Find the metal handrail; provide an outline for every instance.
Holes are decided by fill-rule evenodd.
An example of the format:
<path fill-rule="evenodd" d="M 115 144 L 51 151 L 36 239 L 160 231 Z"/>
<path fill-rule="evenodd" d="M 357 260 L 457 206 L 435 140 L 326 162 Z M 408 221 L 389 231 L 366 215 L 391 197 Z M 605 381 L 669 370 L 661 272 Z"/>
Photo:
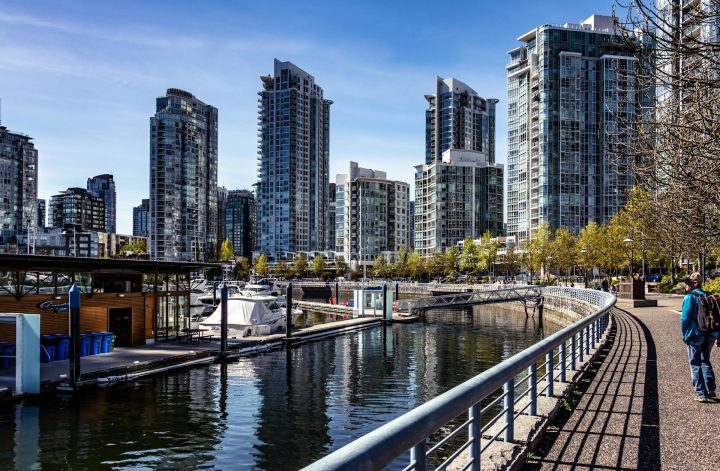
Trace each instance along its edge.
<path fill-rule="evenodd" d="M 505 394 L 504 407 L 505 421 L 503 434 L 506 441 L 512 441 L 515 420 L 514 403 L 515 377 L 527 370 L 531 376 L 530 387 L 522 395 L 527 394 L 530 401 L 537 401 L 537 361 L 550 361 L 546 372 L 547 384 L 543 390 L 549 397 L 553 395 L 553 382 L 558 369 L 564 377 L 566 367 L 574 368 L 576 358 L 582 361 L 583 351 L 588 352 L 591 342 L 594 347 L 600 341 L 601 335 L 610 325 L 608 315 L 616 300 L 615 296 L 601 291 L 567 288 L 547 287 L 540 290 L 543 298 L 560 304 L 567 303 L 568 309 L 577 314 L 579 308 L 587 312 L 580 312 L 584 317 L 556 333 L 435 398 L 423 404 L 308 466 L 304 470 L 359 470 L 380 469 L 410 451 L 410 464 L 406 469 L 421 471 L 427 467 L 427 442 L 429 437 L 465 413 L 475 418 L 467 428 L 471 441 L 477 442 L 470 446 L 469 469 L 480 470 L 480 442 L 480 427 L 478 413 L 481 401 L 502 388 Z M 570 354 L 555 364 L 553 350 L 561 345 L 565 348 L 570 341 Z M 536 413 L 536 403 L 531 406 L 532 416 Z M 580 342 L 574 341 L 579 333 Z"/>
<path fill-rule="evenodd" d="M 409 300 L 400 300 L 396 302 L 396 307 L 398 311 L 406 311 L 412 314 L 417 314 L 424 311 L 436 308 L 447 307 L 460 307 L 464 306 L 488 303 L 496 303 L 508 301 L 539 298 L 541 294 L 541 288 L 537 286 L 520 286 L 508 285 L 504 286 L 482 285 L 483 289 L 477 291 L 454 293 L 437 296 L 420 298 Z"/>

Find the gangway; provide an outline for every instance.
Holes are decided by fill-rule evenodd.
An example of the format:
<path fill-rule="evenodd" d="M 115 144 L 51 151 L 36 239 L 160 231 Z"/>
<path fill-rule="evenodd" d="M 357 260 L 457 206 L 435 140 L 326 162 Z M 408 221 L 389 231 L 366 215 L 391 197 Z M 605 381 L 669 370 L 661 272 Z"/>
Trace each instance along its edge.
<path fill-rule="evenodd" d="M 409 300 L 400 300 L 395 303 L 398 311 L 405 312 L 409 315 L 423 317 L 425 312 L 432 309 L 449 308 L 458 308 L 484 304 L 499 303 L 509 301 L 518 301 L 523 302 L 526 315 L 529 316 L 528 305 L 533 307 L 533 316 L 537 308 L 542 314 L 542 296 L 540 286 L 504 286 L 501 288 L 487 289 L 462 293 L 455 293 L 438 296 L 420 298 Z"/>

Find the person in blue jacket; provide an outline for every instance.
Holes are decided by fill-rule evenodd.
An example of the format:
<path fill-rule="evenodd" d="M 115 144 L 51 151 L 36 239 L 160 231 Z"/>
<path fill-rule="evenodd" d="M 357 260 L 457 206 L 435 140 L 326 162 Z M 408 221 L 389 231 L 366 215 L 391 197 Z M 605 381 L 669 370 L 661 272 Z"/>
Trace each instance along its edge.
<path fill-rule="evenodd" d="M 695 400 L 702 402 L 707 402 L 712 399 L 716 399 L 716 382 L 712 366 L 710 362 L 710 355 L 713 343 L 718 344 L 718 334 L 714 332 L 700 332 L 697 327 L 698 297 L 708 294 L 701 289 L 702 277 L 700 273 L 695 272 L 683 280 L 686 293 L 683 303 L 681 319 L 681 328 L 684 340 L 687 346 L 688 356 L 690 365 L 692 382 L 696 392 Z"/>

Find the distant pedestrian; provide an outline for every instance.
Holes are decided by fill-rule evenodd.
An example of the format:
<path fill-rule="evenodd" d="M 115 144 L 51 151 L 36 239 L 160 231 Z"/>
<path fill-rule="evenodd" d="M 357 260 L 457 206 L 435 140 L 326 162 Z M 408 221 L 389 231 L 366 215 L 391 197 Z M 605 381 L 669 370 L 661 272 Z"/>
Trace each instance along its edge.
<path fill-rule="evenodd" d="M 603 291 L 607 292 L 608 291 L 608 287 L 609 285 L 607 279 L 603 279 L 601 284 L 602 288 L 602 292 Z"/>
<path fill-rule="evenodd" d="M 718 332 L 702 332 L 698 329 L 697 322 L 699 305 L 698 296 L 704 296 L 708 294 L 701 289 L 702 277 L 700 273 L 695 272 L 683 280 L 686 293 L 683 303 L 681 319 L 681 328 L 685 344 L 686 342 L 691 372 L 691 378 L 696 394 L 695 399 L 700 402 L 706 402 L 710 399 L 716 399 L 716 384 L 714 372 L 710 360 L 713 343 L 717 343 Z"/>

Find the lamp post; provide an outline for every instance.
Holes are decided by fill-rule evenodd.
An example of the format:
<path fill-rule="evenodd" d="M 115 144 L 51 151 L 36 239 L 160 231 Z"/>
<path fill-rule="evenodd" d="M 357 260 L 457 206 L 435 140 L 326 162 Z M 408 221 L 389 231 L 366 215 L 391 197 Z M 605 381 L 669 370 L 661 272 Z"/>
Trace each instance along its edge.
<path fill-rule="evenodd" d="M 584 287 L 587 288 L 587 265 L 583 263 L 584 279 Z M 583 247 L 578 251 L 582 254 L 586 254 L 588 251 Z M 583 262 L 587 262 L 584 259 L 584 255 L 580 256 L 583 258 Z"/>
<path fill-rule="evenodd" d="M 629 232 L 627 238 L 622 241 L 625 243 L 630 244 L 630 249 L 629 270 L 629 276 L 632 281 L 633 250 L 633 245 L 634 241 L 632 238 L 630 233 Z"/>

